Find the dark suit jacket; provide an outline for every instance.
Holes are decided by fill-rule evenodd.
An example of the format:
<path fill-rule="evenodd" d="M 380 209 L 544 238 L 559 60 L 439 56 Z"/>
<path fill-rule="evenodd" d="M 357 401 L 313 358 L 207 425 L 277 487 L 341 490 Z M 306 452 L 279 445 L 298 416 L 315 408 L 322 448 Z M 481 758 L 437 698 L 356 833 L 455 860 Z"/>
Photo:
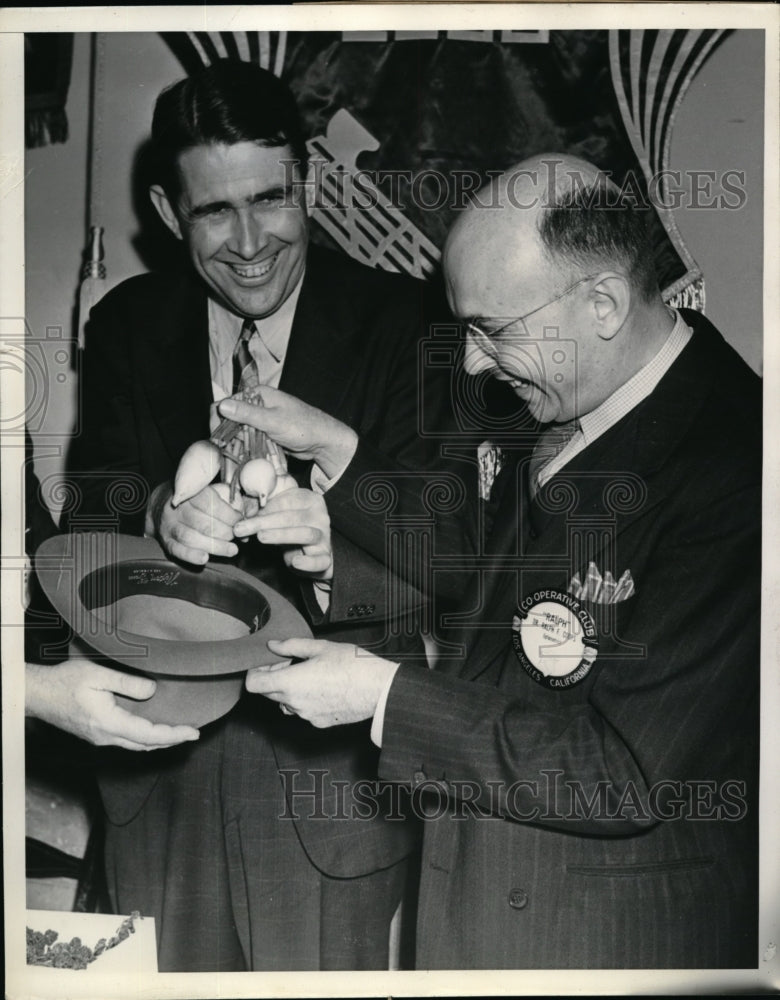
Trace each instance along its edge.
<path fill-rule="evenodd" d="M 524 466 L 507 479 L 481 581 L 464 606 L 462 621 L 467 657 L 430 673 L 401 665 L 388 698 L 379 775 L 418 786 L 429 819 L 425 831 L 417 955 L 419 968 L 707 967 L 756 965 L 756 838 L 760 574 L 761 401 L 759 380 L 701 315 L 683 311 L 695 335 L 651 395 L 553 477 L 532 504 L 527 499 Z M 598 655 L 587 677 L 567 689 L 552 689 L 532 679 L 514 650 L 511 622 L 524 598 L 552 588 L 565 593 L 575 571 L 584 574 L 590 560 L 617 580 L 627 568 L 635 581 L 635 595 L 615 606 L 581 602 L 597 623 Z"/>
<path fill-rule="evenodd" d="M 146 275 L 129 280 L 110 292 L 94 309 L 87 332 L 83 382 L 83 431 L 74 444 L 71 466 L 81 501 L 65 515 L 70 530 L 101 526 L 141 534 L 148 492 L 160 482 L 171 480 L 183 451 L 196 439 L 209 437 L 208 414 L 212 399 L 205 290 L 195 279 Z M 418 343 L 428 330 L 424 284 L 364 268 L 341 256 L 311 247 L 279 387 L 339 418 L 404 467 L 436 469 L 437 448 L 418 436 Z M 244 567 L 264 577 L 314 618 L 316 635 L 368 646 L 393 657 L 423 654 L 419 637 L 405 629 L 393 629 L 388 621 L 387 576 L 384 567 L 341 536 L 334 539 L 336 572 L 329 615 L 322 616 L 312 598 L 302 605 L 300 589 L 281 569 L 277 551 L 257 546 Z M 297 822 L 299 835 L 312 863 L 331 876 L 356 876 L 390 865 L 408 852 L 414 835 L 411 825 L 377 819 L 334 824 L 310 817 L 308 808 Z M 327 769 L 329 776 L 351 782 L 376 776 L 376 758 L 364 726 L 347 727 L 328 733 L 277 713 L 278 723 L 265 727 L 281 769 Z M 113 759 L 111 775 L 101 783 L 109 819 L 126 823 L 141 808 L 157 769 L 173 759 L 168 752 L 138 755 L 104 751 L 104 760 Z M 446 408 L 449 384 L 434 377 L 427 388 L 426 406 Z M 319 813 L 336 814 L 340 790 L 326 785 Z M 413 607 L 420 598 L 404 587 L 397 606 Z M 196 745 L 176 753 L 198 753 Z"/>

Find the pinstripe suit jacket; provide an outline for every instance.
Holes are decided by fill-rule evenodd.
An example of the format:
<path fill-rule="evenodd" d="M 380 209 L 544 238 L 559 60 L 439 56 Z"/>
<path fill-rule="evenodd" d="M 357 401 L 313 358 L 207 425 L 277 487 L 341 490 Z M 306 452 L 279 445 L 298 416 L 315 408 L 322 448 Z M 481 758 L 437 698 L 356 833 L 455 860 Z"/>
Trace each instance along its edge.
<path fill-rule="evenodd" d="M 466 658 L 431 672 L 401 666 L 391 689 L 384 724 L 380 776 L 417 785 L 416 800 L 426 815 L 417 956 L 419 968 L 738 967 L 755 965 L 757 753 L 759 654 L 761 415 L 760 382 L 703 316 L 683 311 L 695 335 L 650 396 L 552 478 L 533 503 L 527 500 L 524 466 L 507 478 L 480 578 L 461 614 Z M 515 651 L 511 624 L 523 600 L 552 589 L 565 593 L 574 572 L 584 573 L 590 560 L 617 579 L 628 568 L 637 587 L 633 596 L 614 606 L 582 601 L 598 632 L 598 654 L 581 682 L 556 689 L 534 680 Z"/>

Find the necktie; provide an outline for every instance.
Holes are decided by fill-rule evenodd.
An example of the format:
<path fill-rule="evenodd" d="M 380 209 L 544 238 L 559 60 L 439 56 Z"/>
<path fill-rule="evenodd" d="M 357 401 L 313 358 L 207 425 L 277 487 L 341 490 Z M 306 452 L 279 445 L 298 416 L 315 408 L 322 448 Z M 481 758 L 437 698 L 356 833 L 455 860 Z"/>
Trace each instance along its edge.
<path fill-rule="evenodd" d="M 258 376 L 254 360 L 249 348 L 249 342 L 253 336 L 257 335 L 257 330 L 252 320 L 244 320 L 239 338 L 232 356 L 233 368 L 233 383 L 232 394 L 235 395 L 238 391 L 258 384 Z"/>
<path fill-rule="evenodd" d="M 552 424 L 542 433 L 534 448 L 529 467 L 529 482 L 532 499 L 539 490 L 539 476 L 544 469 L 563 449 L 579 430 L 579 421 L 575 419 L 567 422 Z"/>

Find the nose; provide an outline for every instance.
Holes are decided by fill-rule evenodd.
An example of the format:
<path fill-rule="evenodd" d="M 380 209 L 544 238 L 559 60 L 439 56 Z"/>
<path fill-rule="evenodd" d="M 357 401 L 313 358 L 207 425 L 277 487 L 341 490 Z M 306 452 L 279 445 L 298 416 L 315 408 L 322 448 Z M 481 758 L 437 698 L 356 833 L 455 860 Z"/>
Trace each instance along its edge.
<path fill-rule="evenodd" d="M 493 371 L 496 367 L 494 359 L 481 347 L 470 330 L 466 334 L 465 350 L 464 352 L 463 367 L 467 374 L 474 375 L 486 371 Z"/>
<path fill-rule="evenodd" d="M 228 244 L 228 250 L 245 260 L 253 260 L 265 244 L 266 238 L 261 221 L 249 208 L 235 213 L 232 231 Z"/>

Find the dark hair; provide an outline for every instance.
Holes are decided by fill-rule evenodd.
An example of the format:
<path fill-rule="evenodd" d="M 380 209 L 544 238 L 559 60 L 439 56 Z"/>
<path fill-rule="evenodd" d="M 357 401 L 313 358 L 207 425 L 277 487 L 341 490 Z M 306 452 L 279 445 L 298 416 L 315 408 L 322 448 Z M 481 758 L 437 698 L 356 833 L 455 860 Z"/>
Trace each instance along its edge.
<path fill-rule="evenodd" d="M 572 263 L 579 268 L 612 267 L 626 271 L 633 286 L 646 302 L 658 293 L 658 284 L 648 227 L 650 210 L 647 205 L 638 204 L 635 197 L 626 198 L 601 174 L 595 182 L 574 187 L 556 195 L 539 217 L 538 229 L 543 244 L 549 254 Z"/>
<path fill-rule="evenodd" d="M 222 59 L 165 89 L 157 98 L 152 123 L 152 146 L 154 154 L 154 180 L 162 185 L 173 205 L 179 196 L 178 157 L 185 150 L 201 145 L 255 142 L 268 147 L 289 145 L 301 172 L 305 172 L 308 158 L 300 114 L 295 99 L 287 86 L 272 73 L 252 63 Z"/>

